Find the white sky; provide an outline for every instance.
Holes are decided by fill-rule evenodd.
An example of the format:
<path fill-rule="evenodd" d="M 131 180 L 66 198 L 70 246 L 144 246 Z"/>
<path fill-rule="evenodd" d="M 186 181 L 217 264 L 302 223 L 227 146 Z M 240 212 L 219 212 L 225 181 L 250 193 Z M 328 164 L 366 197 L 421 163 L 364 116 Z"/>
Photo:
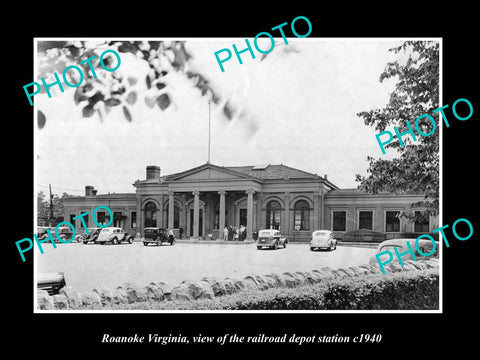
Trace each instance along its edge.
<path fill-rule="evenodd" d="M 190 66 L 205 76 L 221 96 L 239 109 L 233 121 L 227 121 L 220 106 L 211 105 L 211 163 L 222 166 L 254 165 L 262 163 L 283 164 L 320 175 L 328 174 L 328 179 L 341 188 L 356 188 L 355 173 L 366 174 L 366 156 L 382 157 L 381 151 L 375 138 L 376 130 L 365 125 L 356 113 L 385 106 L 394 87 L 394 81 L 379 82 L 379 77 L 388 62 L 398 56 L 387 50 L 402 43 L 400 39 L 347 39 L 289 38 L 286 46 L 280 37 L 274 49 L 264 61 L 260 61 L 260 54 L 253 60 L 247 52 L 242 55 L 243 65 L 238 64 L 234 54 L 230 61 L 224 63 L 225 72 L 221 73 L 213 53 L 223 48 L 231 48 L 234 42 L 242 50 L 245 39 L 232 39 L 193 39 L 187 41 L 186 48 L 193 56 Z M 77 108 L 72 100 L 74 90 L 65 86 L 65 92 L 56 91 L 51 99 L 44 94 L 35 96 L 35 106 L 47 116 L 46 126 L 41 130 L 36 129 L 37 177 L 38 190 L 48 191 L 48 184 L 52 184 L 53 192 L 60 195 L 65 191 L 75 195 L 83 195 L 85 185 L 93 185 L 99 193 L 116 192 L 134 192 L 133 181 L 145 178 L 146 165 L 160 165 L 162 174 L 168 174 L 189 169 L 207 162 L 208 136 L 208 99 L 185 77 L 171 72 L 168 76 L 168 92 L 173 101 L 173 105 L 163 112 L 157 107 L 150 109 L 143 101 L 147 88 L 144 80 L 148 66 L 129 53 L 120 53 L 122 63 L 117 71 L 126 76 L 135 76 L 140 79 L 135 86 L 139 96 L 137 102 L 130 108 L 134 120 L 130 123 L 125 120 L 120 106 L 114 108 L 103 121 L 96 115 L 90 118 L 81 118 L 82 102 Z M 98 65 L 97 73 L 103 71 Z M 260 47 L 267 50 L 268 44 Z"/>

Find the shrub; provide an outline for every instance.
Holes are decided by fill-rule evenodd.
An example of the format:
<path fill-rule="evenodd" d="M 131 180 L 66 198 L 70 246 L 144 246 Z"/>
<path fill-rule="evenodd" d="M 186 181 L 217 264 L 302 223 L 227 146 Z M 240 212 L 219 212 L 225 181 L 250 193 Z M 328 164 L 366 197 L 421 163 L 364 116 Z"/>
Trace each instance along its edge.
<path fill-rule="evenodd" d="M 294 288 L 270 288 L 266 290 L 249 290 L 210 299 L 187 300 L 175 299 L 167 301 L 150 301 L 127 304 L 112 304 L 102 309 L 155 310 L 381 310 L 405 310 L 420 309 L 424 310 L 439 309 L 439 281 L 438 268 L 432 269 L 382 274 L 373 274 L 353 277 L 329 278 L 314 284 L 298 285 Z"/>

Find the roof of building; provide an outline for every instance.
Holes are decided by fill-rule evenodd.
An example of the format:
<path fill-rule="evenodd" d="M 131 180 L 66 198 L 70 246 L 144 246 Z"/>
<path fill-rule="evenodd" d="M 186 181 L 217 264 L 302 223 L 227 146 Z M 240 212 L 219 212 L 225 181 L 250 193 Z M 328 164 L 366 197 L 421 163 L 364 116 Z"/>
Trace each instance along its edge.
<path fill-rule="evenodd" d="M 317 180 L 321 179 L 324 180 L 324 178 L 316 174 L 314 174 L 288 166 L 281 164 L 276 165 L 272 164 L 253 165 L 243 166 L 219 166 L 207 163 L 185 171 L 163 176 L 162 179 L 165 181 L 171 181 L 193 172 L 200 170 L 207 167 L 222 169 L 235 173 L 239 175 L 261 181 L 266 180 L 279 180 L 302 179 L 313 179 Z M 142 183 L 150 182 L 159 181 L 152 179 L 143 180 Z M 328 182 L 332 187 L 336 188 L 336 186 L 328 181 Z"/>
<path fill-rule="evenodd" d="M 297 169 L 282 164 L 276 165 L 267 164 L 260 166 L 257 165 L 225 167 L 227 169 L 241 173 L 250 177 L 262 180 L 274 180 L 297 179 L 321 179 L 321 177 L 315 174 L 313 174 Z"/>

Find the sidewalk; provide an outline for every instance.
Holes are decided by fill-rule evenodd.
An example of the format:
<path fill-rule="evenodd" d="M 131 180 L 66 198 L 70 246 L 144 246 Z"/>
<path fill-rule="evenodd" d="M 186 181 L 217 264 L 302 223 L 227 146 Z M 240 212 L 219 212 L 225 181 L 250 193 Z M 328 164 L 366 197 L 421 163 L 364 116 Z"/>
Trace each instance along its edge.
<path fill-rule="evenodd" d="M 250 245 L 256 242 L 253 240 L 238 241 L 238 240 L 233 241 L 215 240 L 211 240 L 199 239 L 195 240 L 187 239 L 180 239 L 176 238 L 175 241 L 176 243 L 189 244 L 209 244 L 232 245 Z M 357 247 L 370 248 L 375 249 L 379 243 L 365 242 L 345 242 L 339 241 L 336 246 L 346 246 Z M 296 241 L 294 242 L 289 242 L 289 244 L 309 244 L 311 241 Z M 139 242 L 143 241 L 139 238 L 135 238 L 135 241 Z"/>

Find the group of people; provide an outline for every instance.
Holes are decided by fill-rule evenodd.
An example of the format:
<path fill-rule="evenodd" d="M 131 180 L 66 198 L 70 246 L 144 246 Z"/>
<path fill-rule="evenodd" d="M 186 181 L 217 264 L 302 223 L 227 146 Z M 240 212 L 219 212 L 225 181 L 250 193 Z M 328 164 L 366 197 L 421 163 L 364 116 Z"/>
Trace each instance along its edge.
<path fill-rule="evenodd" d="M 246 227 L 243 225 L 239 226 L 241 227 L 235 226 L 225 226 L 223 232 L 223 240 L 226 241 L 230 241 L 237 240 L 244 241 L 246 237 Z"/>

